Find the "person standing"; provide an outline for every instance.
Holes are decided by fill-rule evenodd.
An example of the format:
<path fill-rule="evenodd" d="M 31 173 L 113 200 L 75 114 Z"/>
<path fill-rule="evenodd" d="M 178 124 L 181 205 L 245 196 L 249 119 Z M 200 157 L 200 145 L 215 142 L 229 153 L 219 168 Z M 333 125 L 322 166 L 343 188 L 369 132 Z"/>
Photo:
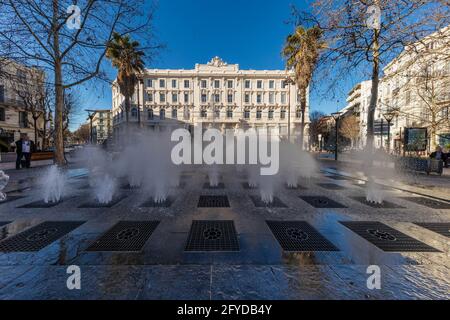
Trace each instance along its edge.
<path fill-rule="evenodd" d="M 25 166 L 26 168 L 30 168 L 31 162 L 31 157 L 34 147 L 34 143 L 29 138 L 27 134 L 21 134 L 20 139 L 21 140 L 16 141 L 16 151 L 17 155 L 16 164 L 16 170 L 20 169 L 21 163 L 23 156 L 25 159 Z"/>

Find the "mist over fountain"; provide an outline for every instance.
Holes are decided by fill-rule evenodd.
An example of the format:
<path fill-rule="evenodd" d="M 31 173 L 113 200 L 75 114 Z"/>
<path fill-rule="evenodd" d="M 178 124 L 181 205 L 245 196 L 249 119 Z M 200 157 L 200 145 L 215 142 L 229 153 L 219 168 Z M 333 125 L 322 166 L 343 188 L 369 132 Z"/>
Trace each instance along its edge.
<path fill-rule="evenodd" d="M 66 174 L 56 165 L 53 165 L 46 169 L 46 170 L 39 182 L 40 187 L 41 186 L 43 194 L 42 195 L 45 203 L 49 203 L 49 202 L 53 203 L 61 201 L 62 197 L 64 193 L 67 180 Z"/>

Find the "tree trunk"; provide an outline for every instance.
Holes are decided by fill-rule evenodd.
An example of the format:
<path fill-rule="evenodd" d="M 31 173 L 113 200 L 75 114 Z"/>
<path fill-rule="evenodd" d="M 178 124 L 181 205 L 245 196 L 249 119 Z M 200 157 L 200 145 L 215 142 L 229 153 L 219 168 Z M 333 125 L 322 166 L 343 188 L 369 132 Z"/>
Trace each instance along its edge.
<path fill-rule="evenodd" d="M 307 88 L 302 88 L 301 91 L 302 91 L 301 94 L 301 128 L 300 136 L 301 150 L 303 150 L 304 142 L 303 143 L 304 137 L 305 119 L 306 102 L 306 98 Z"/>
<path fill-rule="evenodd" d="M 34 125 L 34 139 L 35 141 L 34 142 L 36 147 L 38 144 L 37 128 L 37 119 L 34 115 L 33 117 Z"/>
<path fill-rule="evenodd" d="M 55 90 L 55 124 L 54 141 L 55 147 L 54 160 L 57 165 L 65 165 L 63 139 L 63 120 L 64 98 L 64 91 L 62 79 L 62 66 L 60 58 L 59 37 L 58 22 L 59 8 L 59 0 L 53 0 L 53 19 L 52 23 L 53 41 L 53 50 L 55 57 L 54 69 L 55 73 L 54 82 Z"/>
<path fill-rule="evenodd" d="M 369 151 L 373 151 L 374 135 L 374 116 L 377 104 L 378 97 L 379 75 L 379 39 L 380 31 L 376 29 L 374 31 L 373 56 L 373 62 L 371 95 L 370 104 L 368 109 L 367 122 L 367 147 Z"/>

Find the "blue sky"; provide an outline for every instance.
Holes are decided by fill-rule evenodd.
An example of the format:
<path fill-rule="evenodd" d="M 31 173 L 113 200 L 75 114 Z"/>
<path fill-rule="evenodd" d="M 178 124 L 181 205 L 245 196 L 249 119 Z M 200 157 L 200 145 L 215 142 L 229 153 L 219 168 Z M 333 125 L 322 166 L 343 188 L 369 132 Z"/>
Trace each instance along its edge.
<path fill-rule="evenodd" d="M 301 7 L 305 7 L 307 1 L 278 0 L 160 0 L 157 5 L 154 22 L 154 29 L 159 41 L 167 46 L 148 67 L 153 68 L 181 68 L 190 69 L 194 67 L 195 63 L 206 63 L 214 56 L 219 56 L 228 63 L 238 63 L 242 69 L 284 69 L 284 63 L 280 54 L 285 37 L 294 29 L 293 25 L 286 23 L 291 17 L 291 4 Z M 343 82 L 342 89 L 335 98 L 324 98 L 319 93 L 321 88 L 319 83 L 312 88 L 311 97 L 311 110 L 320 110 L 327 113 L 336 111 L 338 106 L 343 107 L 345 102 L 345 94 L 359 79 L 353 78 Z M 94 89 L 90 88 L 81 90 L 83 109 L 88 108 L 106 109 L 111 107 L 111 94 L 109 86 Z M 85 112 L 79 112 L 73 120 L 71 128 L 74 129 L 84 122 L 86 117 Z M 108 70 L 113 79 L 115 75 L 114 70 Z"/>

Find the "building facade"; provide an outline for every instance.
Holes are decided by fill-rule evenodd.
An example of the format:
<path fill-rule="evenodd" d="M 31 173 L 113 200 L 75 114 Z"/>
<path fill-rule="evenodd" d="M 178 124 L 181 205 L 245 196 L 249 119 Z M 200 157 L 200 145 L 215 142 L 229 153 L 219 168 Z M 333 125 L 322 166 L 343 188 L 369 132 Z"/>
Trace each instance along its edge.
<path fill-rule="evenodd" d="M 269 129 L 277 127 L 283 137 L 287 136 L 289 125 L 292 140 L 299 137 L 301 125 L 302 113 L 300 109 L 300 99 L 298 89 L 295 84 L 286 84 L 286 77 L 293 77 L 292 73 L 282 70 L 241 70 L 238 64 L 229 64 L 223 61 L 219 57 L 215 57 L 208 64 L 196 64 L 194 70 L 176 70 L 146 69 L 143 75 L 132 99 L 129 121 L 136 124 L 139 118 L 141 125 L 158 130 L 181 125 L 187 127 L 201 123 L 205 127 L 215 127 L 220 129 L 255 128 L 265 127 Z M 114 132 L 114 136 L 120 136 L 124 129 L 125 117 L 123 105 L 124 99 L 117 86 L 113 84 L 112 91 L 112 108 Z M 304 113 L 305 129 L 309 121 L 308 106 Z M 306 103 L 309 107 L 309 95 Z"/>
<path fill-rule="evenodd" d="M 20 138 L 20 133 L 25 133 L 35 142 L 38 149 L 42 148 L 42 138 L 41 134 L 44 124 L 43 113 L 37 101 L 44 93 L 44 73 L 41 69 L 27 67 L 11 61 L 10 60 L 0 59 L 0 148 L 2 152 L 9 151 L 13 143 Z M 36 122 L 36 131 L 34 127 L 35 123 L 33 116 L 37 117 Z M 34 135 L 37 130 L 37 137 Z"/>
<path fill-rule="evenodd" d="M 93 143 L 100 144 L 104 143 L 107 139 L 111 137 L 113 129 L 111 115 L 111 110 L 96 110 L 92 120 L 92 138 Z"/>

